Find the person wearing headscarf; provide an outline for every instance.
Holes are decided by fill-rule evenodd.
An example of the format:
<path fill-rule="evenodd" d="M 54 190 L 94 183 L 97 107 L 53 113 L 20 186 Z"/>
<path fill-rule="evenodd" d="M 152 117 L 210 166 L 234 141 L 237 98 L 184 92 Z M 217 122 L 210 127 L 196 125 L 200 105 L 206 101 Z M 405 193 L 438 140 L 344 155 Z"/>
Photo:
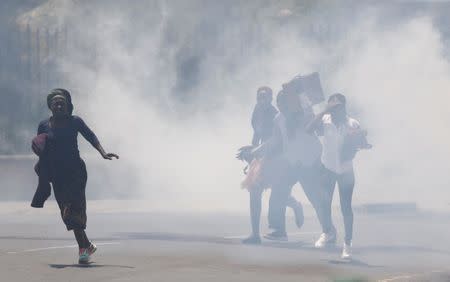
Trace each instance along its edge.
<path fill-rule="evenodd" d="M 39 157 L 39 162 L 35 169 L 39 176 L 39 185 L 32 203 L 32 207 L 41 207 L 50 194 L 49 188 L 51 183 L 60 211 L 62 219 L 68 230 L 73 230 L 76 239 L 79 247 L 79 263 L 88 263 L 92 254 L 96 251 L 96 247 L 88 238 L 85 232 L 87 219 L 86 210 L 86 200 L 85 191 L 87 179 L 86 166 L 79 153 L 77 137 L 79 132 L 104 158 L 109 160 L 120 158 L 115 154 L 105 152 L 97 137 L 81 118 L 73 114 L 74 107 L 70 93 L 64 89 L 58 88 L 52 90 L 47 97 L 47 104 L 52 114 L 50 118 L 44 120 L 39 124 L 37 134 L 32 143 L 32 149 Z"/>
<path fill-rule="evenodd" d="M 273 120 L 278 112 L 276 108 L 272 104 L 273 96 L 272 89 L 266 86 L 264 86 L 257 89 L 257 101 L 252 114 L 251 125 L 252 123 L 253 132 L 252 145 L 255 146 L 259 145 L 270 137 L 272 133 L 273 124 Z"/>

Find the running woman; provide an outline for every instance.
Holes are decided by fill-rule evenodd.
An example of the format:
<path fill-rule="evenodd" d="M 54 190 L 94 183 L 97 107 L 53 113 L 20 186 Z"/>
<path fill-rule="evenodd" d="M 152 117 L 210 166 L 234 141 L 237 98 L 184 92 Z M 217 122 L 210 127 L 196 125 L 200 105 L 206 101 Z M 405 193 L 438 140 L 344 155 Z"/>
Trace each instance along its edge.
<path fill-rule="evenodd" d="M 43 121 L 39 125 L 37 135 L 33 141 L 33 149 L 39 156 L 39 162 L 36 169 L 39 176 L 39 186 L 36 195 L 40 193 L 39 188 L 43 185 L 48 187 L 51 182 L 56 200 L 60 209 L 62 219 L 68 230 L 73 230 L 79 249 L 79 263 L 88 263 L 92 254 L 97 250 L 96 246 L 89 240 L 85 232 L 87 219 L 86 210 L 86 200 L 85 191 L 87 179 L 87 173 L 85 164 L 79 154 L 77 138 L 79 132 L 99 152 L 104 159 L 110 160 L 114 158 L 119 159 L 118 155 L 111 153 L 106 153 L 96 136 L 80 117 L 72 115 L 73 107 L 70 93 L 66 90 L 58 88 L 51 91 L 47 98 L 47 104 L 52 113 L 51 117 Z M 39 203 L 34 202 L 40 197 L 34 197 L 32 207 L 41 207 L 49 194 Z"/>

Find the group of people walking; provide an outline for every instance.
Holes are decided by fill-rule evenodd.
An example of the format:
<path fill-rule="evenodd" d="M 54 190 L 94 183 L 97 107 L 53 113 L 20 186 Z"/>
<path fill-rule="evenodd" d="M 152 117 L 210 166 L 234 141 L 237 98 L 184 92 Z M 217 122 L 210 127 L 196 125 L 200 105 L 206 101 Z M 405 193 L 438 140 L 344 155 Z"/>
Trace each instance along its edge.
<path fill-rule="evenodd" d="M 242 147 L 237 155 L 238 159 L 248 162 L 245 179 L 241 185 L 250 192 L 250 211 L 252 234 L 242 242 L 246 244 L 261 244 L 260 225 L 262 193 L 266 189 L 271 189 L 268 214 L 269 226 L 273 231 L 263 237 L 272 240 L 287 241 L 285 221 L 286 207 L 293 208 L 298 228 L 303 224 L 303 206 L 290 194 L 295 183 L 300 184 L 314 209 L 323 232 L 315 243 L 316 248 L 324 248 L 336 243 L 336 229 L 333 225 L 331 207 L 336 183 L 338 183 L 341 208 L 344 219 L 345 239 L 341 257 L 347 259 L 351 257 L 353 226 L 352 198 L 355 181 L 353 166 L 353 159 L 359 150 L 372 148 L 366 139 L 366 132 L 360 128 L 359 122 L 348 116 L 346 109 L 346 97 L 338 93 L 330 96 L 325 110 L 315 116 L 310 104 L 304 102 L 300 94 L 281 90 L 276 97 L 276 108 L 272 105 L 273 95 L 270 87 L 262 87 L 257 90 L 257 101 L 252 117 L 252 125 L 254 132 L 251 146 Z"/>

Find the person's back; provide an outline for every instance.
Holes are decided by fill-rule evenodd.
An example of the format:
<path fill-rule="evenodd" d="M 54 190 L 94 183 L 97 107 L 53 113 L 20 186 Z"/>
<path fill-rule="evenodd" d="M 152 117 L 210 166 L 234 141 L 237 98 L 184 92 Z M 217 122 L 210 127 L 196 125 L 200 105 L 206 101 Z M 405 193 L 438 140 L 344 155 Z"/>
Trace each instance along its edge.
<path fill-rule="evenodd" d="M 309 134 L 306 130 L 306 125 L 308 121 L 304 117 L 300 117 L 300 120 L 297 121 L 298 125 L 295 129 L 292 135 L 288 132 L 288 121 L 283 113 L 279 113 L 274 121 L 275 125 L 281 136 L 282 144 L 282 156 L 293 165 L 300 164 L 306 165 L 308 166 L 313 164 L 319 160 L 322 152 L 322 147 L 318 137 L 314 134 Z"/>

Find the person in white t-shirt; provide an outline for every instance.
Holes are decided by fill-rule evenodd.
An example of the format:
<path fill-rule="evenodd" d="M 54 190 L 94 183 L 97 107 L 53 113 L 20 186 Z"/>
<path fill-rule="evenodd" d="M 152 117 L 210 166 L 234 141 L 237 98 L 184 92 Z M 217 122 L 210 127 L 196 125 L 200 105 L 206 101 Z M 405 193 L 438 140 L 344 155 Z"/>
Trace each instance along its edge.
<path fill-rule="evenodd" d="M 338 93 L 330 96 L 326 110 L 320 114 L 312 121 L 308 127 L 309 132 L 315 132 L 322 137 L 322 153 L 321 160 L 323 168 L 322 171 L 322 207 L 324 232 L 314 246 L 320 249 L 336 242 L 336 230 L 332 222 L 331 207 L 334 190 L 338 182 L 341 210 L 344 218 L 345 236 L 342 258 L 350 258 L 353 226 L 352 196 L 355 183 L 355 178 L 353 168 L 353 159 L 359 149 L 368 149 L 372 146 L 367 143 L 365 130 L 361 130 L 359 122 L 347 115 L 346 106 L 346 99 L 344 95 Z"/>

